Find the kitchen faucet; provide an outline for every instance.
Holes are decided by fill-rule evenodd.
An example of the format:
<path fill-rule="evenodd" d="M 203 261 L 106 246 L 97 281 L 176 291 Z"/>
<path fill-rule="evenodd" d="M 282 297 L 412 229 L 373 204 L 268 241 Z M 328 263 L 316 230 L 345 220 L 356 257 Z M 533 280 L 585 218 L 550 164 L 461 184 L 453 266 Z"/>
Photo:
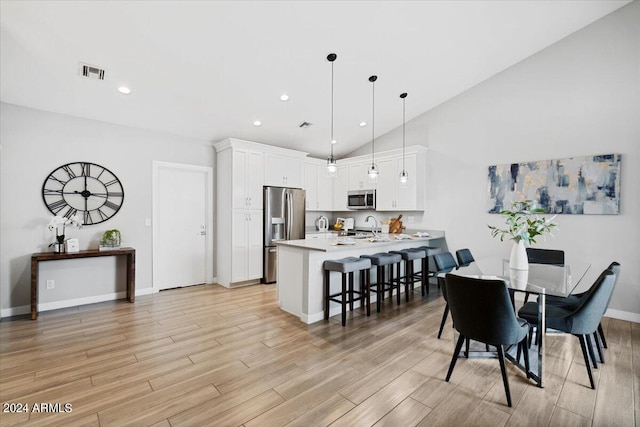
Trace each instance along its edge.
<path fill-rule="evenodd" d="M 368 222 L 370 218 L 373 219 L 374 223 L 372 226 L 372 235 L 373 233 L 374 237 L 377 237 L 378 225 L 377 219 L 374 216 L 370 215 L 366 217 L 365 222 Z"/>

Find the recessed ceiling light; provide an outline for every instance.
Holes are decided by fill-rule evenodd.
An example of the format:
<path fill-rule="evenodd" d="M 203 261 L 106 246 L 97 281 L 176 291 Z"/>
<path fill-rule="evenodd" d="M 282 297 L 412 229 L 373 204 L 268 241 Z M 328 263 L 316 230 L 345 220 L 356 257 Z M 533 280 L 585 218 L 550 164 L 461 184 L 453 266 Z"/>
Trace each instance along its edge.
<path fill-rule="evenodd" d="M 122 86 L 118 88 L 118 91 L 122 94 L 123 94 L 127 95 L 131 93 L 131 89 L 125 86 Z"/>
<path fill-rule="evenodd" d="M 280 100 L 283 101 L 287 101 L 289 100 L 289 96 L 287 94 L 283 94 L 280 96 Z"/>
<path fill-rule="evenodd" d="M 335 139 L 334 138 L 331 142 L 331 144 L 336 144 L 338 141 Z"/>
<path fill-rule="evenodd" d="M 367 122 L 363 121 L 361 122 L 360 122 L 359 126 L 362 127 L 366 126 L 367 124 Z"/>
<path fill-rule="evenodd" d="M 258 127 L 262 125 L 262 122 L 257 120 L 253 122 L 253 125 L 257 127 Z"/>

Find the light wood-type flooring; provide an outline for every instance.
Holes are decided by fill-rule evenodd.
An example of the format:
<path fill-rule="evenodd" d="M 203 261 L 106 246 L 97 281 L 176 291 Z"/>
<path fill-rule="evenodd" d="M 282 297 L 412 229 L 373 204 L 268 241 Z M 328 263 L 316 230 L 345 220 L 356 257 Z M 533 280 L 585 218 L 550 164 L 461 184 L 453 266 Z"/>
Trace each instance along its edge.
<path fill-rule="evenodd" d="M 249 427 L 288 426 L 609 426 L 640 426 L 640 324 L 604 318 L 603 324 L 609 345 L 605 351 L 606 363 L 594 372 L 598 390 L 591 390 L 576 337 L 552 334 L 548 339 L 546 387 L 540 390 L 517 369 L 507 364 L 514 407 L 507 407 L 497 359 L 459 359 L 450 383 L 443 381 L 453 350 L 453 331 L 449 322 L 440 341 L 436 337 L 444 303 L 435 285 L 429 298 L 421 299 L 418 289 L 409 304 L 404 302 L 398 307 L 387 300 L 380 315 L 373 310 L 369 319 L 356 309 L 343 329 L 338 316 L 309 326 L 277 308 L 275 286 L 261 285 L 230 290 L 216 284 L 171 290 L 138 298 L 135 304 L 117 301 L 42 313 L 37 321 L 19 319 L 0 322 L 0 401 L 4 404 L 48 404 L 51 410 L 70 402 L 71 413 L 0 413 L 1 427 L 16 425 L 59 426 L 244 426 Z"/>

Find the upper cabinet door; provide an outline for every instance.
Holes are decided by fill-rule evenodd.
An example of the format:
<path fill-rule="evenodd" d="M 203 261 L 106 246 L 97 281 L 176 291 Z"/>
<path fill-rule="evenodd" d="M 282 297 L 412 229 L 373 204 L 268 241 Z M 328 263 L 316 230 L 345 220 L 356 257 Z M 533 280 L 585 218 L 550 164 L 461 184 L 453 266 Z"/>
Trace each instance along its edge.
<path fill-rule="evenodd" d="M 422 195 L 418 193 L 418 188 L 423 189 L 423 184 L 418 186 L 420 177 L 417 170 L 417 154 L 408 154 L 404 160 L 404 167 L 408 174 L 408 180 L 406 184 L 402 185 L 399 181 L 399 176 L 403 169 L 403 160 L 401 156 L 397 161 L 396 174 L 397 189 L 396 192 L 396 207 L 400 210 L 421 210 L 424 208 Z"/>
<path fill-rule="evenodd" d="M 303 179 L 303 163 L 302 159 L 271 154 L 265 154 L 265 185 L 271 186 L 292 187 L 301 188 Z"/>
<path fill-rule="evenodd" d="M 315 164 L 309 163 L 304 163 L 304 183 L 303 187 L 306 191 L 305 206 L 306 210 L 316 210 L 317 206 L 317 168 Z"/>
<path fill-rule="evenodd" d="M 347 186 L 349 174 L 349 166 L 338 164 L 337 170 L 335 178 L 331 178 L 333 189 L 333 199 L 332 210 L 337 211 L 348 211 L 347 205 L 348 203 L 347 196 L 348 188 Z"/>
<path fill-rule="evenodd" d="M 263 153 L 250 151 L 248 156 L 247 177 L 247 192 L 249 199 L 249 208 L 254 209 L 263 209 L 263 193 L 264 171 L 264 157 Z"/>
<path fill-rule="evenodd" d="M 242 150 L 233 150 L 232 161 L 232 182 L 227 184 L 232 186 L 232 192 L 233 208 L 246 208 L 248 205 L 247 182 L 247 167 L 248 151 Z"/>
<path fill-rule="evenodd" d="M 232 192 L 233 208 L 240 209 L 262 209 L 262 194 L 264 162 L 262 153 L 241 149 L 233 149 L 232 182 L 228 184 L 232 186 Z"/>
<path fill-rule="evenodd" d="M 397 209 L 397 185 L 399 179 L 396 172 L 396 157 L 393 158 L 386 158 L 378 160 L 377 162 L 379 173 L 376 196 L 376 211 L 392 211 Z"/>
<path fill-rule="evenodd" d="M 316 191 L 317 201 L 317 208 L 321 211 L 331 211 L 333 208 L 333 182 L 336 177 L 330 177 L 328 173 L 326 165 L 317 165 L 317 187 Z"/>

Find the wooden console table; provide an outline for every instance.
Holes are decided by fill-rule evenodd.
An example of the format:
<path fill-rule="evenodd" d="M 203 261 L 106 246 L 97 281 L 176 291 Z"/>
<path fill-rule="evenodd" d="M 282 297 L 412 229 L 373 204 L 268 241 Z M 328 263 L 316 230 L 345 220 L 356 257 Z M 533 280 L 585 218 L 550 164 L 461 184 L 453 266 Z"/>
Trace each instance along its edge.
<path fill-rule="evenodd" d="M 135 303 L 135 249 L 131 248 L 121 248 L 119 249 L 102 251 L 98 250 L 85 250 L 77 252 L 65 253 L 44 252 L 40 253 L 34 253 L 31 258 L 31 319 L 34 320 L 38 318 L 38 285 L 39 263 L 43 261 L 51 261 L 81 258 L 112 256 L 127 256 L 127 283 L 126 287 L 127 299 L 130 303 Z"/>

